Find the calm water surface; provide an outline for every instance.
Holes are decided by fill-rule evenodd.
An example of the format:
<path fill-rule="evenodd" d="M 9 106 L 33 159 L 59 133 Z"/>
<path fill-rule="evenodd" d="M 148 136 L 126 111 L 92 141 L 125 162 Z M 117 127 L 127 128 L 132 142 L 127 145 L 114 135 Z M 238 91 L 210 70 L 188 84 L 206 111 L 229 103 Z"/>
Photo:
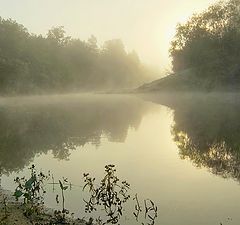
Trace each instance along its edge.
<path fill-rule="evenodd" d="M 66 206 L 78 216 L 85 216 L 83 210 L 83 195 L 79 186 L 83 185 L 83 173 L 88 172 L 99 180 L 103 175 L 105 165 L 110 164 L 116 165 L 119 177 L 130 182 L 132 193 L 138 193 L 140 199 L 150 198 L 158 205 L 159 211 L 156 225 L 212 225 L 227 224 L 236 225 L 240 223 L 240 188 L 239 184 L 240 158 L 239 149 L 240 143 L 240 122 L 239 118 L 240 108 L 239 104 L 234 101 L 224 100 L 219 101 L 202 98 L 197 99 L 185 98 L 181 101 L 177 101 L 173 98 L 144 98 L 132 96 L 108 95 L 84 95 L 74 95 L 0 99 L 0 164 L 4 173 L 2 180 L 3 188 L 14 190 L 14 177 L 26 174 L 26 168 L 33 163 L 40 169 L 46 172 L 50 170 L 56 178 L 66 177 L 75 185 L 71 191 L 67 191 Z M 49 185 L 46 200 L 47 206 L 55 208 L 59 207 L 55 202 L 55 196 L 58 190 L 52 191 L 53 186 Z M 136 224 L 133 219 L 131 205 L 127 205 L 121 224 Z"/>

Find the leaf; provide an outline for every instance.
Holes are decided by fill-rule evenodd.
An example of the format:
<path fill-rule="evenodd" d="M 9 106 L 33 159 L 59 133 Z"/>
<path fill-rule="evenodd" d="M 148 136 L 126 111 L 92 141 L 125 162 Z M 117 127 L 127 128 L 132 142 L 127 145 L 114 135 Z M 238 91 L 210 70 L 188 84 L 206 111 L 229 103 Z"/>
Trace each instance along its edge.
<path fill-rule="evenodd" d="M 36 177 L 34 176 L 32 176 L 25 184 L 25 188 L 27 189 L 31 189 L 32 188 L 32 184 L 36 181 Z"/>
<path fill-rule="evenodd" d="M 29 200 L 31 200 L 31 195 L 28 193 L 24 193 L 24 197 Z"/>
<path fill-rule="evenodd" d="M 23 192 L 19 190 L 15 190 L 14 194 L 13 194 L 17 199 L 23 195 Z"/>

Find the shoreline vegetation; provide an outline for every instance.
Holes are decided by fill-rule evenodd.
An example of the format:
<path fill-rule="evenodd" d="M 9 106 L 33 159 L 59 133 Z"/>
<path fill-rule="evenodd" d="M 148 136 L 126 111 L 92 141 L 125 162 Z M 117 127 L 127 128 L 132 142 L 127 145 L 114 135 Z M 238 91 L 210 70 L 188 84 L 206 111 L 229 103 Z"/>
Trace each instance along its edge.
<path fill-rule="evenodd" d="M 154 225 L 158 214 L 158 210 L 157 207 L 153 201 L 149 199 L 145 199 L 141 202 L 136 193 L 133 197 L 129 182 L 122 181 L 117 177 L 115 165 L 110 164 L 105 166 L 105 171 L 104 176 L 98 184 L 95 178 L 88 173 L 83 173 L 83 186 L 82 191 L 88 192 L 88 195 L 79 206 L 84 208 L 85 214 L 82 215 L 82 219 L 76 218 L 74 214 L 67 209 L 66 204 L 67 200 L 65 191 L 71 191 L 73 185 L 68 179 L 63 177 L 56 183 L 54 176 L 49 170 L 47 174 L 37 171 L 35 165 L 32 165 L 29 169 L 30 173 L 30 177 L 16 177 L 14 180 L 16 187 L 14 192 L 3 190 L 0 182 L 0 225 L 31 225 L 59 225 L 63 224 L 72 225 L 90 225 L 119 224 L 122 216 L 126 213 L 124 208 L 127 202 L 131 201 L 133 204 L 133 212 L 127 216 L 131 215 L 136 222 L 143 225 Z M 56 202 L 59 206 L 59 209 L 52 209 L 46 208 L 45 202 L 46 194 L 46 185 L 53 185 L 53 190 L 57 190 L 56 195 Z M 97 216 L 93 213 L 98 211 L 102 213 Z M 87 221 L 86 216 L 89 218 Z"/>
<path fill-rule="evenodd" d="M 201 91 L 205 92 L 218 91 L 240 91 L 240 46 L 239 42 L 240 38 L 240 2 L 235 0 L 228 0 L 226 1 L 219 1 L 200 13 L 194 15 L 185 23 L 177 25 L 175 37 L 173 38 L 169 52 L 172 59 L 172 68 L 173 72 L 169 75 L 163 78 L 141 86 L 136 90 L 137 92 L 178 91 Z"/>
<path fill-rule="evenodd" d="M 107 93 L 166 92 L 180 91 L 207 92 L 217 91 L 228 92 L 240 90 L 240 41 L 240 15 L 239 11 L 240 2 L 235 0 L 218 1 L 202 12 L 194 15 L 184 24 L 177 24 L 176 33 L 171 43 L 169 53 L 172 60 L 172 71 L 163 78 L 150 82 L 159 73 L 141 62 L 136 52 L 127 52 L 121 40 L 117 39 L 106 41 L 101 47 L 93 35 L 86 41 L 67 36 L 62 26 L 50 28 L 46 36 L 32 34 L 22 25 L 13 20 L 0 18 L 0 32 L 3 34 L 0 39 L 0 72 L 1 76 L 0 93 L 3 96 L 30 95 L 66 93 L 100 92 Z"/>
<path fill-rule="evenodd" d="M 53 223 L 50 222 L 51 220 L 54 216 L 54 209 L 52 209 L 44 207 L 42 214 L 37 216 L 27 217 L 24 214 L 26 210 L 26 206 L 21 202 L 17 202 L 14 196 L 14 193 L 8 190 L 5 190 L 0 187 L 0 196 L 1 200 L 0 205 L 1 209 L 0 210 L 0 225 L 34 225 L 32 224 L 41 225 L 51 225 L 49 224 L 55 225 L 53 224 L 58 225 L 58 223 Z M 79 218 L 75 219 L 71 218 L 68 218 L 68 223 L 66 224 L 73 225 L 88 225 L 88 221 Z M 7 212 L 5 212 L 4 205 L 3 201 L 2 200 L 4 197 L 6 200 L 6 207 Z"/>
<path fill-rule="evenodd" d="M 143 63 L 135 51 L 127 51 L 124 45 L 120 39 L 115 39 L 106 41 L 100 46 L 95 36 L 92 35 L 87 41 L 68 36 L 65 31 L 63 26 L 54 27 L 50 29 L 46 35 L 38 35 L 30 33 L 24 26 L 11 19 L 4 19 L 0 17 L 0 77 L 1 81 L 0 86 L 0 95 L 12 95 L 43 94 L 77 92 L 90 92 L 110 90 L 130 88 L 136 87 L 153 79 L 159 72 Z"/>

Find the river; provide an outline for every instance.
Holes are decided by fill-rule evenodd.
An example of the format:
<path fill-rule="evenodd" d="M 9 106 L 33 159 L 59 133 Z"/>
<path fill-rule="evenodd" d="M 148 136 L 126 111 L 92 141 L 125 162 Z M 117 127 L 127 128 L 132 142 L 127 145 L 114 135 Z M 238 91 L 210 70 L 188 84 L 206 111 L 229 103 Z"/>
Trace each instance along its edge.
<path fill-rule="evenodd" d="M 121 180 L 127 180 L 131 186 L 131 193 L 138 193 L 140 203 L 143 204 L 143 199 L 152 199 L 158 207 L 158 215 L 155 225 L 215 225 L 224 224 L 238 225 L 240 220 L 240 188 L 239 183 L 240 175 L 240 154 L 239 149 L 240 143 L 240 105 L 238 101 L 238 96 L 222 97 L 188 97 L 178 98 L 178 94 L 170 97 L 99 94 L 78 94 L 73 95 L 64 95 L 0 98 L 0 164 L 3 174 L 1 187 L 15 191 L 14 177 L 28 175 L 28 167 L 34 163 L 39 170 L 53 173 L 56 180 L 66 177 L 73 185 L 72 190 L 66 190 L 66 208 L 80 217 L 90 217 L 84 213 L 83 197 L 87 199 L 87 195 L 82 193 L 83 181 L 83 173 L 88 173 L 100 181 L 104 173 L 104 166 L 108 164 L 114 164 L 117 170 L 117 174 Z M 45 203 L 48 207 L 59 208 L 55 196 L 59 191 L 56 186 L 54 192 L 51 184 L 46 186 L 47 191 Z M 133 215 L 134 208 L 127 204 L 121 221 L 121 225 L 137 224 Z"/>

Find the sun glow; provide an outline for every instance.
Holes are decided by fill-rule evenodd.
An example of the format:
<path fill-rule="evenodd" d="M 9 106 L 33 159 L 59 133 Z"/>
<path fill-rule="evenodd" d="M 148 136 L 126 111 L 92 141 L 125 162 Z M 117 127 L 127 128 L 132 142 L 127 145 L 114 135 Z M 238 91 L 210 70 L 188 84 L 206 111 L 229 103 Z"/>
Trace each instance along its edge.
<path fill-rule="evenodd" d="M 193 14 L 201 11 L 217 0 L 183 0 L 180 2 L 177 0 L 171 0 L 167 1 L 161 0 L 153 0 L 149 1 L 145 0 L 130 0 L 114 1 L 110 0 L 98 1 L 73 0 L 69 1 L 61 0 L 42 0 L 36 1 L 22 0 L 21 2 L 16 0 L 10 1 L 0 0 L 2 4 L 0 10 L 1 17 L 6 18 L 11 18 L 26 26 L 32 32 L 38 34 L 46 34 L 49 29 L 54 26 L 63 25 L 70 36 L 86 40 L 93 34 L 97 38 L 100 45 L 107 40 L 118 38 L 122 40 L 129 50 L 134 49 L 145 63 L 165 68 L 170 62 L 168 51 L 171 41 L 174 36 L 177 23 L 184 23 Z M 14 8 L 12 3 L 14 1 Z M 44 12 L 44 19 L 42 16 Z"/>
<path fill-rule="evenodd" d="M 164 38 L 166 43 L 170 43 L 173 39 L 175 35 L 176 31 L 176 28 L 174 27 L 169 27 L 166 29 L 166 33 L 164 34 Z"/>

